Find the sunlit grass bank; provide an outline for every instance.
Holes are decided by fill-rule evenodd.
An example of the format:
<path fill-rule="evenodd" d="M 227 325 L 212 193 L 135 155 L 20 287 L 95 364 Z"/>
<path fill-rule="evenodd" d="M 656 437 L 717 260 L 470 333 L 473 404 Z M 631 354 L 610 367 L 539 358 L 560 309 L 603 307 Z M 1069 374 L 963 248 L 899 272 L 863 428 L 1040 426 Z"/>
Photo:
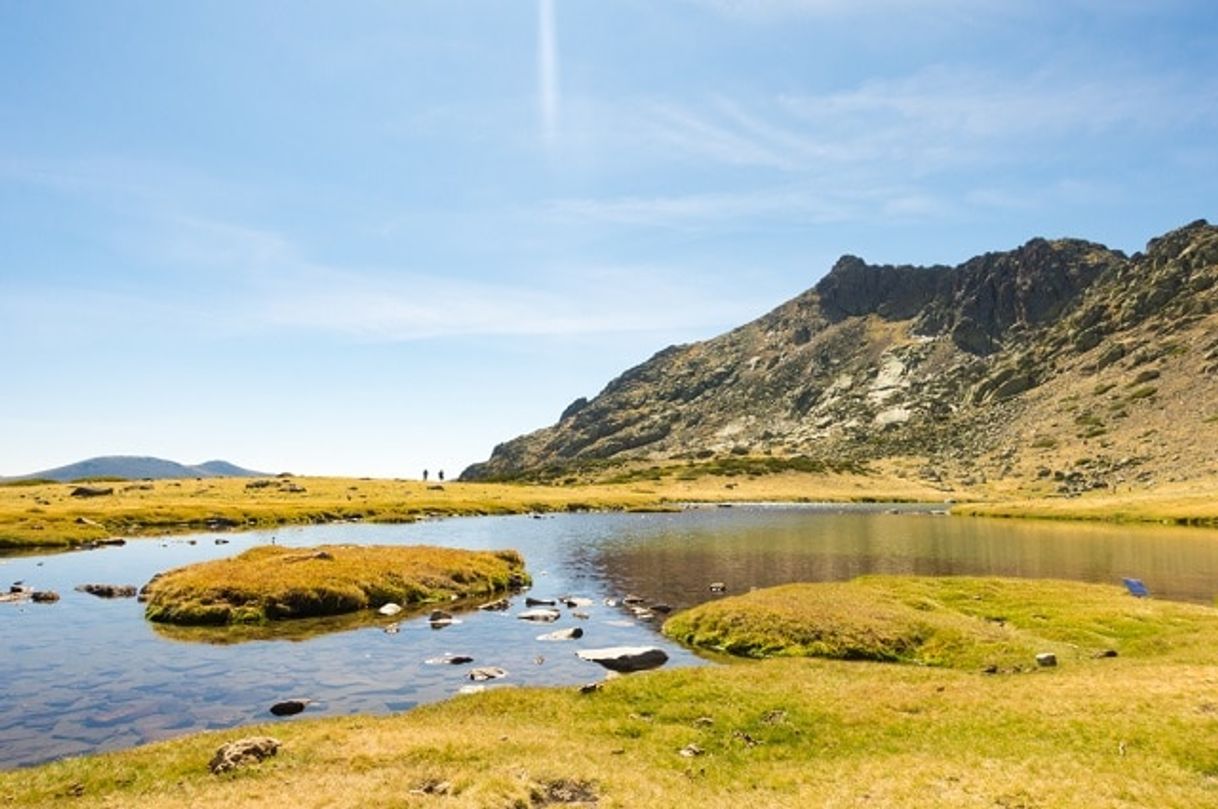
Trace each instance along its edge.
<path fill-rule="evenodd" d="M 1196 662 L 1209 661 L 1218 638 L 1218 612 L 1210 607 L 1133 598 L 1121 587 L 1059 581 L 991 578 L 866 576 L 848 582 L 784 585 L 705 603 L 671 618 L 664 626 L 665 634 L 691 645 L 747 657 L 800 656 L 852 660 L 886 661 L 971 670 L 1031 670 L 1039 653 L 1053 652 L 1060 661 L 1087 663 L 1109 653 L 1138 658 L 1171 656 Z"/>
<path fill-rule="evenodd" d="M 400 606 L 502 592 L 528 583 L 523 560 L 515 551 L 471 551 L 424 546 L 367 546 L 331 545 L 315 548 L 255 547 L 233 558 L 208 561 L 173 570 L 159 576 L 146 587 L 146 616 L 153 621 L 189 625 L 242 624 L 350 613 L 394 602 Z"/>
<path fill-rule="evenodd" d="M 377 522 L 407 522 L 430 517 L 505 514 L 578 510 L 662 510 L 684 501 L 761 500 L 908 500 L 941 499 L 941 494 L 917 484 L 872 475 L 787 473 L 730 477 L 711 475 L 682 480 L 563 484 L 497 483 L 493 484 L 325 478 L 217 479 L 93 484 L 112 489 L 112 494 L 86 498 L 72 497 L 73 484 L 0 486 L 0 547 L 66 546 L 117 537 L 129 538 L 214 529 L 243 529 L 350 520 Z"/>
<path fill-rule="evenodd" d="M 1218 665 L 1176 662 L 1170 656 L 1071 662 L 1035 673 L 993 676 L 942 668 L 784 658 L 731 666 L 629 674 L 588 695 L 571 688 L 501 688 L 384 718 L 358 717 L 282 723 L 199 735 L 128 751 L 0 774 L 0 806 L 142 807 L 523 807 L 562 805 L 555 797 L 583 796 L 599 807 L 790 807 L 835 806 L 914 807 L 1201 807 L 1218 805 L 1218 752 L 1212 743 L 1218 730 Z M 207 763 L 220 743 L 251 734 L 270 734 L 284 743 L 277 757 L 221 777 L 208 774 Z"/>
<path fill-rule="evenodd" d="M 957 515 L 1054 519 L 1073 519 L 1127 522 L 1154 522 L 1199 525 L 1218 525 L 1218 478 L 1165 485 L 1154 489 L 1116 492 L 1096 491 L 1079 497 L 1067 498 L 1057 496 L 1036 498 L 1009 496 L 991 502 L 966 504 L 953 507 L 952 512 Z"/>

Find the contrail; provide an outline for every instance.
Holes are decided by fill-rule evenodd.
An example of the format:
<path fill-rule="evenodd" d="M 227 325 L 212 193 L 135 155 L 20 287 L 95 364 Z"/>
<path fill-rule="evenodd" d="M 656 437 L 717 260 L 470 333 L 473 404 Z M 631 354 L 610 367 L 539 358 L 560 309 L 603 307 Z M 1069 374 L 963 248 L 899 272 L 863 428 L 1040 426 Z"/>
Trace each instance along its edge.
<path fill-rule="evenodd" d="M 554 0 L 539 0 L 538 59 L 540 110 L 543 136 L 548 143 L 555 139 L 557 131 L 559 99 L 558 74 L 558 62 Z"/>

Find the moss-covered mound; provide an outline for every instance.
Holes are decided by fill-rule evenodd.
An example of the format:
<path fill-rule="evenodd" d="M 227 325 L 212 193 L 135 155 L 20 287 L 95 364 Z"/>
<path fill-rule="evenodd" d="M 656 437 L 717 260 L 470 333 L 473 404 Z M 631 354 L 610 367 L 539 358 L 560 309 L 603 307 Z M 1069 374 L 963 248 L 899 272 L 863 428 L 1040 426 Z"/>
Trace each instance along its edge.
<path fill-rule="evenodd" d="M 1040 652 L 1052 652 L 1062 659 L 1087 659 L 1114 652 L 1122 656 L 1145 657 L 1167 654 L 1203 659 L 1205 644 L 1218 640 L 1218 612 L 1208 607 L 1132 598 L 1120 587 L 1047 580 L 870 576 L 843 583 L 796 584 L 770 588 L 707 603 L 672 617 L 664 626 L 664 634 L 688 644 L 747 657 L 795 656 L 899 662 L 956 668 L 1028 666 Z"/>
<path fill-rule="evenodd" d="M 403 605 L 499 592 L 527 584 L 523 558 L 515 551 L 472 551 L 424 546 L 342 546 L 307 548 L 259 546 L 232 558 L 181 567 L 156 577 L 145 589 L 147 619 L 160 622 L 196 625 L 241 624 L 355 612 L 393 602 Z"/>

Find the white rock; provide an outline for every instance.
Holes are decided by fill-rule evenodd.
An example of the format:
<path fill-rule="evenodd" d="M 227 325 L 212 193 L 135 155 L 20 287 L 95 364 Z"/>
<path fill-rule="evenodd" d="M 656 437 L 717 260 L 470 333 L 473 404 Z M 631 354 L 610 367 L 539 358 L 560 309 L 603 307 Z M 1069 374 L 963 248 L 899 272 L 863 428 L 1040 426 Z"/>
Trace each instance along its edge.
<path fill-rule="evenodd" d="M 399 614 L 403 609 L 400 605 L 390 602 L 383 605 L 378 609 L 378 613 L 384 616 L 391 616 Z"/>

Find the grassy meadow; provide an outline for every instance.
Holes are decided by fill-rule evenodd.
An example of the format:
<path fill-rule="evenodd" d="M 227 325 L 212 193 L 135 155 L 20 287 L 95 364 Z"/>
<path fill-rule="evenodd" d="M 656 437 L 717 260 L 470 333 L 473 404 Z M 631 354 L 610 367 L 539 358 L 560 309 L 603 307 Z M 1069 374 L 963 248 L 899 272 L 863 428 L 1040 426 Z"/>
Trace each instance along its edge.
<path fill-rule="evenodd" d="M 591 694 L 572 688 L 497 688 L 391 716 L 292 721 L 193 736 L 117 753 L 73 759 L 0 774 L 0 806 L 147 807 L 323 807 L 535 807 L 560 805 L 746 807 L 866 806 L 879 807 L 1218 807 L 1218 699 L 1218 668 L 1209 652 L 1218 642 L 1218 612 L 1204 607 L 1135 600 L 1113 588 L 1033 582 L 1018 587 L 992 579 L 960 580 L 947 588 L 923 579 L 868 578 L 856 583 L 851 606 L 887 616 L 897 603 L 953 620 L 953 632 L 971 620 L 984 640 L 997 627 L 991 613 L 1001 612 L 1013 637 L 1009 651 L 1020 656 L 1047 643 L 1060 650 L 1058 667 L 983 675 L 965 647 L 941 666 L 783 657 L 702 668 L 662 670 L 613 679 Z M 252 734 L 270 734 L 284 743 L 277 757 L 234 773 L 211 776 L 206 765 L 220 743 Z M 800 614 L 790 594 L 764 591 L 752 595 L 764 609 Z M 832 598 L 813 595 L 805 620 L 822 621 Z M 729 614 L 746 596 L 719 602 Z M 1091 651 L 1115 649 L 1119 657 L 1094 658 Z"/>
<path fill-rule="evenodd" d="M 113 494 L 87 498 L 72 497 L 76 484 L 0 485 L 0 548 L 72 546 L 114 537 L 133 538 L 223 528 L 268 528 L 280 525 L 356 520 L 375 522 L 409 522 L 423 518 L 580 510 L 661 510 L 683 501 L 906 500 L 943 499 L 941 493 L 915 482 L 859 473 L 810 473 L 795 471 L 751 474 L 730 469 L 733 474 L 667 475 L 656 481 L 650 473 L 620 482 L 488 483 L 432 483 L 379 479 L 321 478 L 271 478 L 264 482 L 233 478 L 169 481 L 93 483 L 113 490 Z"/>

